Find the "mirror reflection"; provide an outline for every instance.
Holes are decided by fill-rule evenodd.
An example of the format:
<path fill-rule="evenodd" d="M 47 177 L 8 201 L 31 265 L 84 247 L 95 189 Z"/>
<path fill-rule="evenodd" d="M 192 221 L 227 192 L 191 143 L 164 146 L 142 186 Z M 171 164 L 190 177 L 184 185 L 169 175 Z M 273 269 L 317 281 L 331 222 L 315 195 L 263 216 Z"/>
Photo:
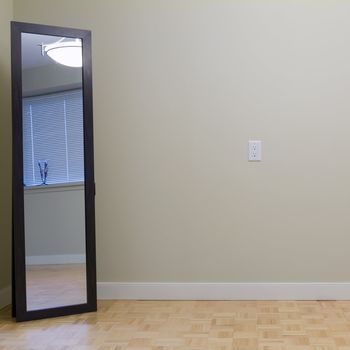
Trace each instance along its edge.
<path fill-rule="evenodd" d="M 22 79 L 23 111 L 23 166 L 25 229 L 26 279 L 27 297 L 27 311 L 36 310 L 87 303 L 86 286 L 85 212 L 84 185 L 83 99 L 82 94 L 82 44 L 81 39 L 23 33 L 22 38 Z"/>

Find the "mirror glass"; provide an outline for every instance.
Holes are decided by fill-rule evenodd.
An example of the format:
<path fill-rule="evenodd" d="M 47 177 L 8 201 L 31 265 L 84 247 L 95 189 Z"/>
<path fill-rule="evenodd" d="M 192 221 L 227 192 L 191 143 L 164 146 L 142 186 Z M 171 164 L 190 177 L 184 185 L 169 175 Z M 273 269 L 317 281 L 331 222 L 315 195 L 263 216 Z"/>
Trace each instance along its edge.
<path fill-rule="evenodd" d="M 87 303 L 86 280 L 85 215 L 84 180 L 83 100 L 82 89 L 82 41 L 78 38 L 72 38 L 22 33 L 23 158 L 24 211 L 25 215 L 25 240 L 27 311 L 38 310 L 78 304 Z"/>

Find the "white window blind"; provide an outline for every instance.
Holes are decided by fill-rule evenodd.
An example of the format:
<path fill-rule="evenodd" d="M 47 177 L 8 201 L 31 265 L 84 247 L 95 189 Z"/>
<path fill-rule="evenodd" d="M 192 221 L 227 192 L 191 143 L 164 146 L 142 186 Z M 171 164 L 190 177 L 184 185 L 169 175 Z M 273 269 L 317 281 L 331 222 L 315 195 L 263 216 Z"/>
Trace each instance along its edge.
<path fill-rule="evenodd" d="M 84 164 L 83 119 L 82 90 L 80 89 L 33 97 L 23 98 L 23 140 L 24 184 L 28 186 L 41 184 L 40 169 L 39 171 L 38 161 L 43 160 L 48 160 L 48 169 L 47 184 L 54 184 L 84 181 Z"/>

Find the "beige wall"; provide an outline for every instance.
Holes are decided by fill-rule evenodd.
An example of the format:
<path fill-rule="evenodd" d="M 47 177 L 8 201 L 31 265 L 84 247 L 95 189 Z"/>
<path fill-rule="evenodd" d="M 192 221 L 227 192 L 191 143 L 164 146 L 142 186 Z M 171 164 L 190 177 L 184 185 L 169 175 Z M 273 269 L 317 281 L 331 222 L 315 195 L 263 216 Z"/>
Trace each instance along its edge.
<path fill-rule="evenodd" d="M 11 272 L 10 267 L 10 263 L 11 249 L 10 245 L 11 239 L 11 175 L 12 171 L 11 166 L 11 137 L 11 98 L 10 75 L 10 23 L 13 13 L 12 0 L 2 0 L 0 14 L 0 158 L 1 162 L 0 169 L 0 290 L 9 285 Z"/>
<path fill-rule="evenodd" d="M 91 29 L 93 34 L 94 119 L 97 192 L 97 253 L 99 281 L 206 281 L 210 282 L 261 281 L 350 281 L 350 185 L 350 141 L 350 51 L 349 47 L 350 3 L 342 1 L 260 0 L 147 0 L 58 1 L 48 0 L 15 0 L 15 20 Z M 247 163 L 247 142 L 250 138 L 263 140 L 263 162 Z"/>

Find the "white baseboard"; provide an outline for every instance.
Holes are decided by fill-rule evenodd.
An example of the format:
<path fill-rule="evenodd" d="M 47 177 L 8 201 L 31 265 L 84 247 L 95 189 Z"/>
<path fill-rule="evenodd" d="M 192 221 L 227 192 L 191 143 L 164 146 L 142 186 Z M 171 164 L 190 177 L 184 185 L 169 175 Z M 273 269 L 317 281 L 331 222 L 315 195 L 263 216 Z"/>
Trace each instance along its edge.
<path fill-rule="evenodd" d="M 70 264 L 81 263 L 85 263 L 86 261 L 85 255 L 81 254 L 83 255 L 55 255 L 33 256 L 27 256 L 26 259 L 26 265 L 41 265 L 60 264 Z"/>
<path fill-rule="evenodd" d="M 248 283 L 131 283 L 109 282 L 98 282 L 98 299 L 108 299 L 151 300 L 350 300 L 350 283 Z"/>
<path fill-rule="evenodd" d="M 8 286 L 7 287 L 0 289 L 0 309 L 1 309 L 6 306 L 10 304 L 11 304 L 11 288 L 12 287 Z"/>

